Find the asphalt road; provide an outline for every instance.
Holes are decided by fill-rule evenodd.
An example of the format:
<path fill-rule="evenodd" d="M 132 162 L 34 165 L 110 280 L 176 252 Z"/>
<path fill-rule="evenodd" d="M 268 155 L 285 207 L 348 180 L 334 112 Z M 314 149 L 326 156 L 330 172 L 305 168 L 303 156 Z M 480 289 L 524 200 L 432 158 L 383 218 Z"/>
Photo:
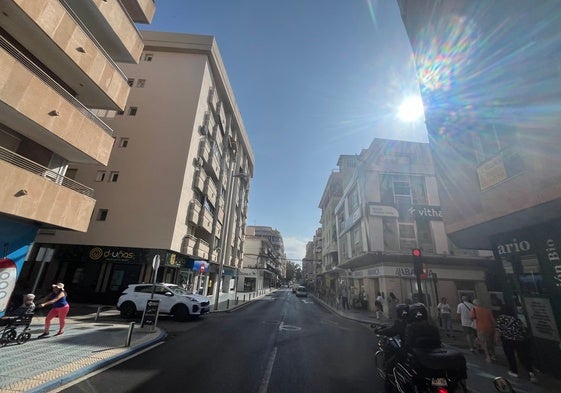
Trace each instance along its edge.
<path fill-rule="evenodd" d="M 82 392 L 99 393 L 187 391 L 201 393 L 248 393 L 351 392 L 355 393 L 384 391 L 382 383 L 374 371 L 373 350 L 375 346 L 375 336 L 369 327 L 337 316 L 326 310 L 309 298 L 298 298 L 289 290 L 280 290 L 233 312 L 212 314 L 195 321 L 180 323 L 164 319 L 158 324 L 170 334 L 164 344 L 130 359 L 63 390 L 68 393 Z"/>

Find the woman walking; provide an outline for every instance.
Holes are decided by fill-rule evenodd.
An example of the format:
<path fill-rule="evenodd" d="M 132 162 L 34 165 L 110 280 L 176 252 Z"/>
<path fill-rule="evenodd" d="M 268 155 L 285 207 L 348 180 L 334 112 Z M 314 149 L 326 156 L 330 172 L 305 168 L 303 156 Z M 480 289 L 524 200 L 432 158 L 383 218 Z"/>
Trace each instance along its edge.
<path fill-rule="evenodd" d="M 517 316 L 514 307 L 510 305 L 504 305 L 501 314 L 496 319 L 496 329 L 500 336 L 504 352 L 509 364 L 509 369 L 508 374 L 518 379 L 518 370 L 516 356 L 518 356 L 519 360 L 529 373 L 530 381 L 535 382 L 537 381 L 531 361 L 531 358 L 527 344 L 526 330 L 523 324 Z"/>
<path fill-rule="evenodd" d="M 64 333 L 65 319 L 69 311 L 69 305 L 66 299 L 67 293 L 64 289 L 64 284 L 62 283 L 52 284 L 52 293 L 39 301 L 38 307 L 42 308 L 48 305 L 52 305 L 52 307 L 45 319 L 44 332 L 37 337 L 41 338 L 49 336 L 49 332 L 51 321 L 54 317 L 58 317 L 59 321 L 59 329 L 56 335 L 61 335 Z"/>

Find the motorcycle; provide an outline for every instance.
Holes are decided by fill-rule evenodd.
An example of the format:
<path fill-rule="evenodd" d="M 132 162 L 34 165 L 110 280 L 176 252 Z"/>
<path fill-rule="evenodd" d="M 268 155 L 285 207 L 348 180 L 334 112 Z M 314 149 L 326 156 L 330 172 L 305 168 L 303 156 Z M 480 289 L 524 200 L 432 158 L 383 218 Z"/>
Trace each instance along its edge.
<path fill-rule="evenodd" d="M 415 348 L 402 353 L 400 340 L 396 337 L 388 337 L 377 334 L 378 342 L 378 348 L 375 354 L 375 363 L 379 374 L 385 381 L 385 387 L 386 393 L 463 393 L 468 391 L 466 386 L 467 372 L 466 360 L 462 353 L 448 348 L 419 349 Z"/>

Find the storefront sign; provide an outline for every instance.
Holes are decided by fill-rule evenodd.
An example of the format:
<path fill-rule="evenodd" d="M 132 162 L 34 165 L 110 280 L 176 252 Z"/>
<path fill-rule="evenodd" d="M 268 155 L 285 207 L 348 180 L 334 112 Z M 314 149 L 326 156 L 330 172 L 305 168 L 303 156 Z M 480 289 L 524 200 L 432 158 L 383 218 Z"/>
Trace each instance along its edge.
<path fill-rule="evenodd" d="M 556 287 L 561 287 L 561 263 L 560 256 L 555 243 L 553 239 L 546 239 L 546 247 L 545 251 L 546 253 L 547 259 L 551 267 L 554 283 Z"/>
<path fill-rule="evenodd" d="M 530 241 L 526 240 L 520 240 L 515 237 L 508 242 L 496 244 L 496 248 L 497 252 L 500 256 L 501 255 L 524 253 L 531 251 L 532 247 Z"/>
<path fill-rule="evenodd" d="M 88 255 L 90 260 L 97 261 L 101 261 L 108 262 L 106 261 L 119 262 L 130 262 L 136 260 L 136 256 L 135 252 L 130 249 L 124 249 L 104 247 L 94 247 L 90 249 Z"/>
<path fill-rule="evenodd" d="M 532 328 L 532 332 L 535 337 L 558 342 L 560 341 L 559 333 L 555 321 L 549 299 L 547 298 L 534 298 L 526 297 L 524 300 L 529 321 Z"/>
<path fill-rule="evenodd" d="M 434 220 L 442 220 L 442 212 L 439 206 L 423 206 L 418 205 L 408 208 L 409 215 L 415 219 Z"/>
<path fill-rule="evenodd" d="M 399 214 L 396 208 L 392 206 L 388 206 L 372 204 L 369 204 L 369 215 L 373 216 L 398 218 Z"/>
<path fill-rule="evenodd" d="M 502 156 L 498 156 L 494 158 L 484 163 L 484 164 L 477 168 L 477 172 L 479 180 L 481 190 L 484 190 L 497 184 L 507 179 L 507 175 L 503 161 Z"/>

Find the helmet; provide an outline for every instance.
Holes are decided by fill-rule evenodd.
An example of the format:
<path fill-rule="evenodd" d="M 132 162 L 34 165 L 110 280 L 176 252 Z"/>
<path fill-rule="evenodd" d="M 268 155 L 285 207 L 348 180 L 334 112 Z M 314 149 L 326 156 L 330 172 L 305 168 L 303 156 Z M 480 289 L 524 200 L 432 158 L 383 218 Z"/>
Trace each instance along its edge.
<path fill-rule="evenodd" d="M 415 303 L 409 306 L 409 320 L 410 322 L 421 321 L 427 321 L 428 319 L 428 312 L 424 304 L 422 303 Z"/>
<path fill-rule="evenodd" d="M 396 308 L 397 319 L 401 319 L 403 320 L 407 319 L 407 318 L 409 311 L 409 306 L 405 304 L 398 304 L 397 303 Z"/>

